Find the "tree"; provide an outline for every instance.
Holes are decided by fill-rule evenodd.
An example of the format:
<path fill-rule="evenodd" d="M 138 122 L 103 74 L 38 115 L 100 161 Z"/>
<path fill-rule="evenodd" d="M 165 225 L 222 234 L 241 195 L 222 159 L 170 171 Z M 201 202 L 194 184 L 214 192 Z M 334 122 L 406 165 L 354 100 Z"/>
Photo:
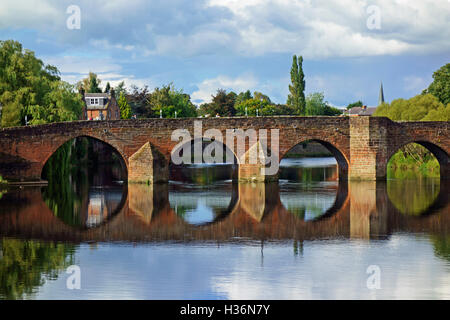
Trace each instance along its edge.
<path fill-rule="evenodd" d="M 87 93 L 101 93 L 102 91 L 99 86 L 101 82 L 101 81 L 95 73 L 91 72 L 89 72 L 89 76 L 83 79 L 77 83 L 77 88 L 78 90 L 82 89 Z"/>
<path fill-rule="evenodd" d="M 118 107 L 119 105 L 121 119 L 130 119 L 132 114 L 131 113 L 131 108 L 127 101 L 127 100 L 123 92 L 122 92 L 118 100 Z"/>
<path fill-rule="evenodd" d="M 324 99 L 324 94 L 317 92 L 308 95 L 306 99 L 306 103 L 305 114 L 309 116 L 314 116 L 314 115 L 318 116 L 322 115 L 323 116 L 334 116 L 339 115 L 342 113 L 339 109 L 329 106 L 327 102 Z"/>
<path fill-rule="evenodd" d="M 445 105 L 450 104 L 450 63 L 448 63 L 435 72 L 434 71 L 433 78 L 434 80 L 426 90 L 424 90 L 423 94 L 431 94 L 438 98 L 439 101 Z"/>
<path fill-rule="evenodd" d="M 431 120 L 438 121 L 450 121 L 450 103 L 446 106 L 439 101 L 438 98 L 430 94 L 426 94 L 422 95 L 418 95 L 408 100 L 402 99 L 396 99 L 390 104 L 385 103 L 378 107 L 373 116 L 384 116 L 396 121 L 402 120 L 413 121 L 427 121 Z"/>
<path fill-rule="evenodd" d="M 238 105 L 236 107 L 236 115 L 241 116 L 242 116 L 246 115 L 246 109 L 247 111 L 247 115 L 251 116 L 256 116 L 257 114 L 257 109 L 258 111 L 258 115 L 262 116 L 263 114 L 263 110 L 270 104 L 267 101 L 254 98 L 250 99 L 248 99 L 242 102 Z"/>
<path fill-rule="evenodd" d="M 171 84 L 164 86 L 161 88 L 156 88 L 149 96 L 148 101 L 155 115 L 159 116 L 161 111 L 163 117 L 167 118 L 182 117 L 197 117 L 197 111 L 195 105 L 191 102 L 189 94 L 182 93 L 184 91 L 175 89 L 172 83 Z"/>
<path fill-rule="evenodd" d="M 52 122 L 69 121 L 73 121 L 78 120 L 84 103 L 82 101 L 80 96 L 75 93 L 73 85 L 61 81 L 51 82 L 50 90 L 44 97 L 42 105 L 34 105 L 29 107 L 31 118 L 30 123 L 34 125 L 43 124 Z"/>
<path fill-rule="evenodd" d="M 109 93 L 111 89 L 110 83 L 108 81 L 105 87 L 104 93 Z"/>
<path fill-rule="evenodd" d="M 3 107 L 2 112 L 2 127 L 25 125 L 25 116 L 32 123 L 43 123 L 55 121 L 63 121 L 77 119 L 81 113 L 81 100 L 70 85 L 62 81 L 59 76 L 59 72 L 57 68 L 53 66 L 44 64 L 41 60 L 36 58 L 34 52 L 24 49 L 20 43 L 12 40 L 0 41 L 0 103 Z"/>
<path fill-rule="evenodd" d="M 234 116 L 236 113 L 235 104 L 238 96 L 233 92 L 228 93 L 223 89 L 218 89 L 216 95 L 212 95 L 212 102 L 203 104 L 200 107 L 199 113 L 203 115 L 207 115 L 214 116 L 218 115 L 221 116 L 229 116 L 227 117 Z"/>
<path fill-rule="evenodd" d="M 236 98 L 235 105 L 237 105 L 245 101 L 253 98 L 252 94 L 251 94 L 250 90 L 247 90 L 247 91 L 239 93 L 237 97 Z"/>
<path fill-rule="evenodd" d="M 121 81 L 114 89 L 115 95 L 117 100 L 123 92 L 124 95 L 127 95 L 127 91 L 125 86 L 125 82 L 123 81 Z"/>
<path fill-rule="evenodd" d="M 132 113 L 141 118 L 151 118 L 156 116 L 156 115 L 149 102 L 149 99 L 151 94 L 147 86 L 140 88 L 134 85 L 131 86 L 131 92 L 127 94 L 123 84 L 121 87 L 122 81 L 116 89 L 119 89 L 126 97 L 131 107 Z"/>
<path fill-rule="evenodd" d="M 351 103 L 345 108 L 348 110 L 349 110 L 355 107 L 363 107 L 363 103 L 360 99 L 359 101 Z"/>
<path fill-rule="evenodd" d="M 287 105 L 294 107 L 297 111 L 299 115 L 305 115 L 305 110 L 306 106 L 305 97 L 304 90 L 305 92 L 305 82 L 303 70 L 303 60 L 302 56 L 298 57 L 295 55 L 293 57 L 293 61 L 291 69 L 291 85 L 289 85 L 289 89 L 290 93 L 287 100 Z"/>

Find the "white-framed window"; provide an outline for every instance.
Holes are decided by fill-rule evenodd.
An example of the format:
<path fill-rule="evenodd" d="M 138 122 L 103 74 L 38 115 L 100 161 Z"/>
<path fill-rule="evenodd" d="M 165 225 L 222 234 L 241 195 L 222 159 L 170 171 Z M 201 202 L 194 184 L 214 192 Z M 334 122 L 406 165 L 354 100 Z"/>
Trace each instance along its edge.
<path fill-rule="evenodd" d="M 97 98 L 90 98 L 90 105 L 99 105 L 99 99 Z"/>

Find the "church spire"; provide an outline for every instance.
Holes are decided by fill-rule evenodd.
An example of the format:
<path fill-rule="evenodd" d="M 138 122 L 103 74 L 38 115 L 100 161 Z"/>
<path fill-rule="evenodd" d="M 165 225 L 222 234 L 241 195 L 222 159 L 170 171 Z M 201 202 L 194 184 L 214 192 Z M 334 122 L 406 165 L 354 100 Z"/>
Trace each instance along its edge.
<path fill-rule="evenodd" d="M 385 102 L 384 97 L 383 85 L 381 81 L 381 83 L 379 96 L 378 105 L 384 104 L 383 103 Z"/>

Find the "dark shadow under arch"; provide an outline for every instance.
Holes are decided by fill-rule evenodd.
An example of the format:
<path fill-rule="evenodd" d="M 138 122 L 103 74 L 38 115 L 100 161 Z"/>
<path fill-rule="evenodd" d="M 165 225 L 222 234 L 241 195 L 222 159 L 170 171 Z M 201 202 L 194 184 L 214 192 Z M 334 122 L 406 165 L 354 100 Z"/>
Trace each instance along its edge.
<path fill-rule="evenodd" d="M 119 155 L 119 161 L 123 171 L 124 171 L 125 175 L 129 174 L 128 173 L 128 167 L 127 163 L 126 158 L 122 152 L 117 148 L 111 144 L 103 140 L 93 136 L 82 134 L 84 135 L 79 135 L 72 137 L 69 138 L 59 145 L 52 153 L 47 156 L 43 164 L 41 171 L 41 177 L 42 177 L 44 170 L 45 167 L 51 157 L 65 144 L 79 138 L 85 138 L 94 140 L 102 143 L 110 147 L 113 151 Z"/>

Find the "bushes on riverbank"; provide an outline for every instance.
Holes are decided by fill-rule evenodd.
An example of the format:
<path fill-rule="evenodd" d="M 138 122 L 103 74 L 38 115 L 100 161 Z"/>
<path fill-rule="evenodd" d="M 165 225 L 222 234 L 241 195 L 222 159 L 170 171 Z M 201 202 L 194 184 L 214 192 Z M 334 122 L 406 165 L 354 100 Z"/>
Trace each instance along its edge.
<path fill-rule="evenodd" d="M 438 161 L 431 152 L 421 145 L 415 144 L 410 144 L 404 147 L 391 158 L 388 164 L 388 170 L 387 174 L 388 178 L 406 179 L 422 177 L 439 178 L 440 174 L 440 166 Z"/>

